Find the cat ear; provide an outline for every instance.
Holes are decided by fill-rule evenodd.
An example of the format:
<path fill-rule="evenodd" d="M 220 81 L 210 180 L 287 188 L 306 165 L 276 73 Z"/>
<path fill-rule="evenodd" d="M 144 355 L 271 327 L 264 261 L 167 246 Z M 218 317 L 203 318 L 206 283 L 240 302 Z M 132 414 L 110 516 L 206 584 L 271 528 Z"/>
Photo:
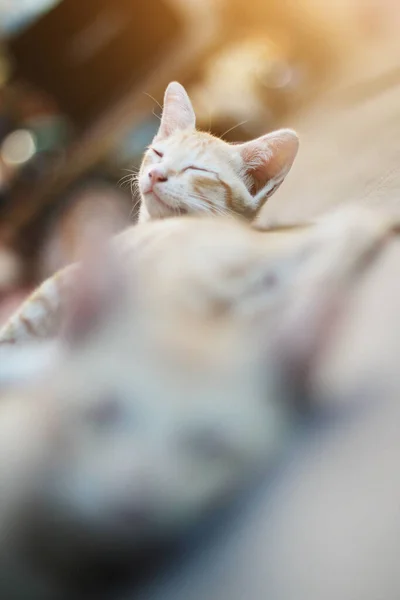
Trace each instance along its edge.
<path fill-rule="evenodd" d="M 259 310 L 255 317 L 256 328 L 262 331 L 262 322 L 266 323 L 268 331 L 265 337 L 270 352 L 284 374 L 286 381 L 294 382 L 294 387 L 306 398 L 320 363 L 329 347 L 354 291 L 368 266 L 380 250 L 390 231 L 394 232 L 397 225 L 386 215 L 363 209 L 356 205 L 336 210 L 305 226 L 301 236 L 265 266 L 261 265 L 258 286 L 254 288 L 260 295 Z"/>
<path fill-rule="evenodd" d="M 281 184 L 289 171 L 297 154 L 299 145 L 299 140 L 297 135 L 293 130 L 287 129 L 281 129 L 246 143 L 236 146 L 240 152 L 244 165 L 244 174 L 246 178 L 255 202 L 257 208 L 260 208 L 263 204 L 277 189 Z"/>
<path fill-rule="evenodd" d="M 84 341 L 95 329 L 99 327 L 110 312 L 116 308 L 122 296 L 124 281 L 121 269 L 116 256 L 110 245 L 108 236 L 92 235 L 90 239 L 91 243 L 86 245 L 81 253 L 82 259 L 76 267 L 75 274 L 66 290 L 63 305 L 63 311 L 62 336 L 67 343 L 74 344 Z"/>
<path fill-rule="evenodd" d="M 285 303 L 279 316 L 275 322 L 274 332 L 271 336 L 277 361 L 283 366 L 286 375 L 297 387 L 300 392 L 305 392 L 304 396 L 307 396 L 310 379 L 313 375 L 323 354 L 334 334 L 348 298 L 348 290 L 344 287 L 334 285 L 334 281 L 322 281 L 323 285 L 318 285 L 318 281 L 310 282 L 309 286 L 298 286 L 298 294 Z"/>
<path fill-rule="evenodd" d="M 163 111 L 159 130 L 155 138 L 162 139 L 167 137 L 177 130 L 190 129 L 194 129 L 196 122 L 195 114 L 190 100 L 186 91 L 182 85 L 176 82 L 172 82 L 168 86 L 165 93 Z"/>
<path fill-rule="evenodd" d="M 293 239 L 293 243 L 272 253 L 256 263 L 253 269 L 248 269 L 246 275 L 245 288 L 236 300 L 236 310 L 247 316 L 251 324 L 252 338 L 260 341 L 261 357 L 268 378 L 273 374 L 273 379 L 282 389 L 291 407 L 298 412 L 307 412 L 309 408 L 310 391 L 319 361 L 328 347 L 347 299 L 347 290 L 328 266 L 326 272 L 314 263 L 324 244 L 308 235 L 305 228 L 304 239 Z"/>

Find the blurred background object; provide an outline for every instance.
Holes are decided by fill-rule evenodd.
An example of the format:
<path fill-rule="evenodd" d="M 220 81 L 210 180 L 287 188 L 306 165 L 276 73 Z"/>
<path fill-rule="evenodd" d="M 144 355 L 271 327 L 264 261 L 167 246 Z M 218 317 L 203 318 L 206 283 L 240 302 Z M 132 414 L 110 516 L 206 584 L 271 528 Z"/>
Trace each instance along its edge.
<path fill-rule="evenodd" d="M 76 236 L 85 230 L 85 224 L 104 203 L 117 214 L 116 227 L 121 229 L 136 218 L 137 198 L 132 198 L 130 185 L 122 185 L 139 166 L 143 151 L 156 131 L 164 89 L 171 79 L 182 81 L 193 98 L 199 126 L 233 142 L 254 137 L 280 126 L 297 127 L 307 151 L 300 153 L 289 181 L 267 206 L 273 219 L 307 216 L 323 205 L 328 186 L 333 198 L 336 189 L 311 168 L 316 163 L 321 173 L 331 167 L 331 155 L 338 152 L 338 131 L 344 126 L 340 120 L 328 128 L 342 104 L 355 106 L 374 89 L 396 86 L 400 76 L 397 31 L 400 20 L 400 6 L 393 0 L 253 0 L 53 0 L 0 0 L 0 228 L 4 228 L 3 243 L 21 262 L 21 285 L 29 286 L 58 266 L 74 259 Z M 344 135 L 343 143 L 354 152 L 366 142 L 349 144 Z M 304 197 L 310 197 L 311 212 L 304 204 Z M 366 123 L 360 119 L 358 130 L 363 129 Z M 380 171 L 375 160 L 376 178 Z M 301 192 L 301 202 L 295 199 Z"/>

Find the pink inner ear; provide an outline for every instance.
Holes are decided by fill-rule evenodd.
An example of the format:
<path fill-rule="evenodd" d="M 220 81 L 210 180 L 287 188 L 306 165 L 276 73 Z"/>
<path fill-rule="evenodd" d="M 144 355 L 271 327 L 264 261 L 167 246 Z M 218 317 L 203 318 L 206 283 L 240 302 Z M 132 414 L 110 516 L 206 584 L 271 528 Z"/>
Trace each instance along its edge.
<path fill-rule="evenodd" d="M 271 180 L 275 185 L 279 185 L 289 171 L 297 154 L 298 148 L 298 139 L 296 134 L 290 130 L 279 130 L 247 143 L 241 145 L 240 150 L 242 158 L 246 167 L 247 174 L 251 179 L 249 190 L 252 195 L 256 195 Z"/>
<path fill-rule="evenodd" d="M 103 274 L 99 271 L 97 266 L 89 263 L 79 265 L 78 269 L 71 285 L 66 292 L 64 320 L 64 335 L 68 342 L 74 343 L 81 341 L 97 327 L 106 310 L 112 297 L 111 281 L 106 274 L 107 265 Z"/>
<path fill-rule="evenodd" d="M 117 303 L 122 293 L 123 281 L 122 273 L 108 244 L 108 240 L 101 237 L 97 239 L 97 244 L 93 238 L 92 243 L 86 249 L 86 254 L 78 267 L 72 284 L 66 292 L 64 332 L 66 339 L 72 342 L 81 341 L 97 327 L 110 309 Z"/>
<path fill-rule="evenodd" d="M 247 186 L 252 196 L 255 196 L 265 185 L 270 178 L 269 171 L 269 163 L 272 159 L 272 156 L 267 152 L 265 147 L 260 147 L 255 144 L 250 143 L 244 146 L 241 152 L 242 158 L 246 168 L 247 182 Z"/>
<path fill-rule="evenodd" d="M 249 190 L 252 196 L 255 196 L 266 184 L 272 177 L 271 176 L 268 167 L 269 166 L 267 161 L 273 159 L 268 159 L 266 155 L 262 160 L 261 164 L 257 166 L 248 168 L 248 172 L 251 177 L 251 182 Z M 249 157 L 248 162 L 250 163 L 255 162 L 260 159 L 260 155 L 253 153 L 253 155 Z"/>
<path fill-rule="evenodd" d="M 101 302 L 100 297 L 96 295 L 95 290 L 91 288 L 91 285 L 86 276 L 85 269 L 80 267 L 80 271 L 77 275 L 74 281 L 74 289 L 69 291 L 69 296 L 66 301 L 66 312 L 64 326 L 64 334 L 67 340 L 73 343 L 78 342 L 86 337 L 95 327 L 99 317 Z"/>

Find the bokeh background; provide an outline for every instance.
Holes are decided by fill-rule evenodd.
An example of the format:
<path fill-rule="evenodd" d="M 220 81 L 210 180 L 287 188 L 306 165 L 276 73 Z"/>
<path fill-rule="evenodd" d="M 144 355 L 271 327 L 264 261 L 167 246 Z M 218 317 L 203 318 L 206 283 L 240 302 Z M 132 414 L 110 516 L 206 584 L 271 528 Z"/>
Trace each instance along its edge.
<path fill-rule="evenodd" d="M 399 50 L 400 4 L 399 0 L 177 0 L 0 0 L 0 324 L 37 282 L 76 256 L 78 241 L 99 213 L 109 212 L 117 231 L 136 219 L 129 179 L 140 163 L 142 153 L 156 131 L 164 89 L 170 80 L 177 79 L 189 89 L 198 117 L 198 125 L 230 141 L 249 139 L 283 125 L 299 129 L 303 147 L 289 180 L 269 203 L 269 221 L 298 220 L 351 196 L 377 197 L 389 188 L 397 198 L 398 132 L 400 136 L 400 54 Z"/>

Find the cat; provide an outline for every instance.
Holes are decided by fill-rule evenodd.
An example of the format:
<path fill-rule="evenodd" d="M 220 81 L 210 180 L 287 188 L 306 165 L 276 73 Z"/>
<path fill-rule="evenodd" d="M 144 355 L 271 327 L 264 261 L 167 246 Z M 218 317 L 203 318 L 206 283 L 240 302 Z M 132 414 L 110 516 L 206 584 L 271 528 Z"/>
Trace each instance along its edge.
<path fill-rule="evenodd" d="M 242 144 L 230 144 L 210 134 L 195 130 L 195 114 L 189 98 L 183 86 L 173 81 L 166 89 L 159 131 L 144 156 L 137 180 L 141 198 L 138 222 L 186 214 L 235 214 L 252 221 L 269 197 L 279 188 L 296 158 L 299 143 L 297 134 L 289 129 L 282 129 Z"/>
<path fill-rule="evenodd" d="M 159 131 L 144 157 L 138 178 L 142 200 L 138 222 L 182 214 L 235 214 L 252 220 L 269 197 L 281 184 L 289 171 L 298 151 L 298 137 L 293 130 L 283 129 L 244 144 L 229 144 L 207 133 L 195 131 L 195 115 L 189 98 L 184 88 L 179 83 L 173 82 L 167 87 Z M 26 335 L 28 328 L 33 337 L 40 337 L 42 325 L 46 331 L 51 325 L 46 323 L 46 318 L 57 319 L 58 310 L 54 303 L 59 304 L 63 286 L 68 284 L 71 272 L 67 269 L 59 272 L 49 279 L 33 293 L 6 325 L 0 334 L 0 342 Z M 165 181 L 156 181 L 161 168 L 171 177 Z M 15 332 L 9 338 L 9 333 L 11 329 Z"/>
<path fill-rule="evenodd" d="M 1 457 L 0 465 L 0 547 L 3 515 L 7 515 L 7 526 L 15 520 L 29 556 L 32 552 L 39 573 L 83 568 L 86 558 L 132 555 L 146 543 L 179 535 L 220 504 L 225 502 L 254 475 L 268 467 L 289 440 L 298 419 L 298 376 L 327 345 L 336 293 L 341 301 L 356 274 L 395 229 L 392 221 L 356 211 L 332 215 L 313 228 L 265 235 L 233 219 L 174 218 L 140 225 L 124 232 L 110 248 L 74 267 L 74 284 L 65 297 L 64 319 L 55 346 L 41 346 L 39 354 L 40 378 L 6 388 L 0 403 Z M 23 485 L 24 501 L 20 508 L 20 485 Z M 305 292 L 310 304 L 298 303 Z M 15 352 L 18 346 L 2 346 Z"/>
<path fill-rule="evenodd" d="M 41 363 L 41 377 L 32 383 L 24 377 L 20 385 L 7 386 L 0 403 L 0 431 L 8 431 L 1 439 L 4 460 L 0 462 L 0 507 L 11 497 L 14 505 L 2 508 L 9 524 L 17 521 L 25 556 L 34 556 L 37 573 L 57 576 L 65 570 L 84 571 L 86 562 L 133 555 L 144 544 L 176 536 L 226 501 L 260 469 L 267 468 L 292 430 L 292 409 L 289 401 L 274 392 L 274 382 L 265 363 L 269 351 L 253 317 L 257 312 L 258 282 L 270 268 L 257 232 L 233 220 L 176 218 L 142 225 L 125 232 L 113 247 L 117 254 L 109 260 L 105 251 L 75 267 L 74 286 L 66 296 L 61 331 L 54 346 L 41 346 L 41 352 L 50 349 L 49 361 Z M 14 490 L 14 481 L 23 483 L 24 505 L 19 508 L 19 487 Z M 15 352 L 26 346 L 4 345 L 3 349 Z M 10 473 L 10 464 L 14 466 L 14 480 Z M 18 565 L 18 547 L 13 562 Z M 0 550 L 2 514 L 0 509 Z"/>

